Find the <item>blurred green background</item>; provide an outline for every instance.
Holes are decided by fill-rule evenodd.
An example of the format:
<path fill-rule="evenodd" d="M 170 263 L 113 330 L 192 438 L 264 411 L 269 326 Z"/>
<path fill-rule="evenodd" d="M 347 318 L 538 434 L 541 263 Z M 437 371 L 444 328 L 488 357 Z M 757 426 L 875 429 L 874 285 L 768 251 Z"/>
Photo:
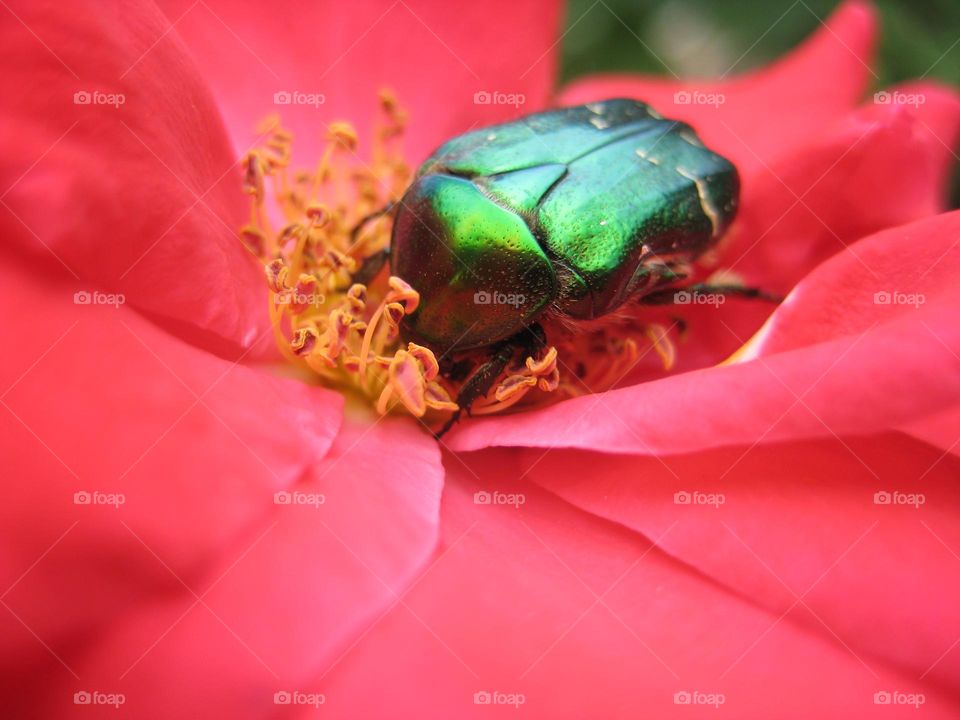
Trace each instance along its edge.
<path fill-rule="evenodd" d="M 733 75 L 763 65 L 783 54 L 813 32 L 838 4 L 838 0 L 568 0 L 565 34 L 562 40 L 561 80 L 596 72 L 628 72 L 668 74 L 661 60 L 680 76 L 717 76 L 732 68 Z M 960 85 L 960 0 L 874 0 L 881 17 L 881 36 L 874 70 L 879 77 L 876 88 L 920 76 Z M 960 166 L 954 174 L 952 205 L 960 207 Z"/>

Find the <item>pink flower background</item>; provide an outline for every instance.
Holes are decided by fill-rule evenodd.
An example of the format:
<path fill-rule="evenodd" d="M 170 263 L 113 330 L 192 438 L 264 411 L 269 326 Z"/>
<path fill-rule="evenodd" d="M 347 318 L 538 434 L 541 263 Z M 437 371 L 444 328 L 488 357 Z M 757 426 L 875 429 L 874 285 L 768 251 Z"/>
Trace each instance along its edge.
<path fill-rule="evenodd" d="M 953 89 L 925 81 L 889 90 L 923 95 L 923 104 L 872 103 L 870 62 L 878 28 L 870 5 L 849 0 L 794 52 L 761 72 L 710 82 L 624 76 L 587 78 L 554 90 L 561 13 L 555 2 L 446 3 L 409 0 L 354 3 L 118 2 L 2 2 L 0 32 L 0 213 L 2 273 L 0 629 L 4 712 L 11 717 L 410 717 L 632 718 L 637 717 L 917 717 L 914 705 L 876 705 L 875 693 L 921 694 L 925 718 L 960 715 L 960 325 L 960 214 L 943 212 L 946 183 L 960 129 L 960 99 Z M 719 259 L 753 284 L 789 295 L 780 308 L 748 303 L 657 311 L 687 320 L 676 371 L 665 375 L 649 353 L 622 387 L 535 411 L 466 422 L 438 445 L 414 419 L 378 417 L 345 404 L 339 393 L 283 376 L 270 329 L 262 271 L 236 238 L 248 212 L 238 163 L 278 91 L 323 92 L 323 106 L 284 106 L 300 165 L 315 161 L 327 123 L 346 117 L 367 137 L 382 86 L 392 87 L 411 114 L 406 155 L 416 163 L 450 135 L 517 115 L 513 106 L 473 104 L 478 90 L 522 93 L 525 111 L 616 96 L 638 97 L 695 127 L 707 143 L 735 161 L 743 178 L 742 213 Z M 76 692 L 122 693 L 123 706 L 77 706 Z M 476 692 L 523 695 L 520 709 L 474 704 Z M 277 692 L 322 694 L 323 706 L 274 704 Z M 122 94 L 122 105 L 74 104 L 75 92 Z M 681 91 L 721 93 L 721 106 L 675 103 Z M 121 506 L 74 503 L 77 492 L 123 494 Z M 723 695 L 723 705 L 678 706 L 676 693 Z M 118 306 L 76 304 L 77 292 L 123 295 Z M 921 495 L 923 504 L 875 504 L 883 492 Z M 723 496 L 722 504 L 678 504 L 676 493 Z M 276 504 L 278 491 L 323 499 L 322 504 Z M 922 295 L 922 303 L 877 302 L 876 294 Z"/>

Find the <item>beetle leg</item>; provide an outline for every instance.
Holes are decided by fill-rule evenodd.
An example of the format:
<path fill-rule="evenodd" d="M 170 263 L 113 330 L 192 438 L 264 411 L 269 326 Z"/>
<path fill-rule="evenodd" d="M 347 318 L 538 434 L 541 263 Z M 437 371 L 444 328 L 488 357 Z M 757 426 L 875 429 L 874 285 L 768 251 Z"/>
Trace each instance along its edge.
<path fill-rule="evenodd" d="M 353 282 L 368 285 L 377 275 L 389 258 L 389 246 L 367 257 L 360 266 L 353 274 L 351 278 Z"/>
<path fill-rule="evenodd" d="M 366 224 L 390 212 L 395 207 L 396 203 L 391 201 L 382 207 L 364 216 L 355 224 L 350 233 L 351 243 L 356 244 L 360 232 Z"/>
<path fill-rule="evenodd" d="M 545 332 L 537 322 L 533 325 L 493 347 L 490 357 L 473 372 L 461 388 L 457 398 L 458 408 L 434 436 L 438 440 L 456 424 L 465 410 L 470 415 L 470 406 L 477 400 L 485 396 L 512 359 L 521 351 L 532 354 L 546 346 Z"/>
<path fill-rule="evenodd" d="M 705 283 L 697 283 L 686 286 L 662 289 L 643 296 L 638 300 L 642 304 L 656 305 L 679 304 L 685 304 L 677 298 L 678 293 L 721 295 L 725 297 L 736 297 L 760 300 L 768 302 L 779 303 L 783 301 L 783 297 L 769 293 L 759 288 L 736 285 L 712 285 Z"/>
<path fill-rule="evenodd" d="M 517 345 L 508 340 L 496 348 L 489 359 L 477 368 L 461 388 L 457 398 L 458 408 L 434 436 L 438 440 L 458 422 L 465 409 L 469 415 L 469 409 L 473 402 L 485 395 L 516 353 Z"/>
<path fill-rule="evenodd" d="M 367 257 L 352 278 L 354 282 L 365 284 L 369 283 L 379 272 L 389 257 L 389 246 Z M 396 203 L 391 201 L 384 206 L 360 219 L 350 232 L 351 248 L 357 244 L 360 232 L 366 224 L 389 213 L 395 207 Z"/>

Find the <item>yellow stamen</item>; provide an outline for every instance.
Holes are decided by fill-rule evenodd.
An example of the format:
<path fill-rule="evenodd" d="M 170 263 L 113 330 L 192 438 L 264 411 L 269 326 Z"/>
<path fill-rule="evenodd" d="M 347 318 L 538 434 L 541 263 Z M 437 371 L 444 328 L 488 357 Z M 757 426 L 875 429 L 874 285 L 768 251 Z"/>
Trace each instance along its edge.
<path fill-rule="evenodd" d="M 556 347 L 549 347 L 540 358 L 527 357 L 523 366 L 508 374 L 494 389 L 492 402 L 489 397 L 482 400 L 470 411 L 474 414 L 489 414 L 509 408 L 525 397 L 530 390 L 537 388 L 549 393 L 559 386 L 559 372 L 557 364 L 558 355 Z"/>
<path fill-rule="evenodd" d="M 661 325 L 657 324 L 651 324 L 646 327 L 645 334 L 652 344 L 655 351 L 659 356 L 663 364 L 664 370 L 668 371 L 672 369 L 676 358 L 676 350 L 675 346 L 669 337 L 668 330 Z"/>
<path fill-rule="evenodd" d="M 241 240 L 263 260 L 268 291 L 268 307 L 277 343 L 287 360 L 310 370 L 328 382 L 352 385 L 370 397 L 382 413 L 399 409 L 438 424 L 458 406 L 451 399 L 457 388 L 440 375 L 439 363 L 430 349 L 412 343 L 403 348 L 399 339 L 401 318 L 417 309 L 419 294 L 400 278 L 382 279 L 369 286 L 352 282 L 352 276 L 366 259 L 389 244 L 391 226 L 388 218 L 365 225 L 360 242 L 354 243 L 350 232 L 364 216 L 399 198 L 413 176 L 401 153 L 400 143 L 407 118 L 391 93 L 381 93 L 382 120 L 377 124 L 372 161 L 366 163 L 356 155 L 359 140 L 352 124 L 334 121 L 326 127 L 326 144 L 313 173 L 290 169 L 293 137 L 276 116 L 268 118 L 258 127 L 263 142 L 245 157 L 243 188 L 250 198 L 250 220 L 240 231 Z M 285 223 L 278 232 L 270 224 L 266 204 L 268 198 L 275 204 Z"/>
<path fill-rule="evenodd" d="M 399 305 L 405 314 L 413 313 L 419 304 L 419 294 L 399 277 L 391 276 L 389 280 L 390 289 L 383 301 L 378 307 L 368 323 L 363 339 L 359 356 L 361 361 L 359 366 L 361 381 L 366 379 L 366 369 L 371 348 L 379 323 L 385 311 L 391 304 Z"/>

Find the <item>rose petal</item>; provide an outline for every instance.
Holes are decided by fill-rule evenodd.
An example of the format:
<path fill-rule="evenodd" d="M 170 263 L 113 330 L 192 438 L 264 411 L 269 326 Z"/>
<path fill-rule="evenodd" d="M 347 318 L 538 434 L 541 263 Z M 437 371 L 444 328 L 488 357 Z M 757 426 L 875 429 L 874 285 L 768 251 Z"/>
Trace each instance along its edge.
<path fill-rule="evenodd" d="M 277 507 L 269 496 L 262 498 L 262 524 L 239 541 L 188 586 L 203 598 L 202 605 L 188 589 L 126 615 L 117 622 L 77 668 L 87 686 L 118 688 L 127 698 L 128 711 L 139 717 L 208 717 L 261 718 L 276 715 L 275 693 L 284 691 L 323 692 L 312 685 L 319 670 L 350 659 L 351 647 L 384 611 L 402 601 L 403 591 L 436 546 L 443 471 L 435 441 L 410 419 L 386 419 L 376 422 L 371 418 L 349 424 L 338 437 L 329 455 L 299 484 L 290 488 L 289 503 Z M 66 676 L 59 692 L 49 693 L 50 717 L 72 717 L 71 693 L 78 682 Z"/>
<path fill-rule="evenodd" d="M 30 1 L 12 3 L 0 33 L 0 91 L 5 99 L 0 116 L 0 133 L 13 140 L 0 158 L 0 222 L 8 239 L 32 251 L 35 271 L 64 266 L 89 285 L 125 294 L 130 303 L 191 342 L 234 356 L 251 347 L 267 327 L 262 270 L 236 237 L 247 215 L 247 200 L 240 190 L 241 177 L 215 105 L 196 69 L 155 7 L 145 2 L 103 4 L 86 0 L 69 4 Z"/>
<path fill-rule="evenodd" d="M 484 4 L 381 0 L 352 4 L 348 13 L 333 3 L 274 2 L 268 14 L 256 5 L 232 0 L 212 0 L 198 5 L 188 0 L 167 0 L 161 4 L 206 71 L 225 113 L 230 130 L 238 149 L 251 143 L 254 124 L 267 113 L 280 111 L 284 123 L 294 131 L 297 164 L 307 166 L 315 162 L 325 125 L 344 118 L 356 125 L 362 145 L 358 155 L 366 159 L 379 88 L 392 87 L 402 106 L 409 109 L 411 130 L 404 142 L 409 157 L 417 162 L 442 141 L 479 123 L 492 123 L 544 105 L 553 81 L 560 11 L 555 0 L 519 3 L 502 0 Z M 295 92 L 318 96 L 314 104 L 274 104 L 274 94 Z M 515 103 L 475 104 L 474 94 L 484 92 L 518 96 Z M 238 64 L 245 68 L 241 82 L 237 75 Z"/>
<path fill-rule="evenodd" d="M 872 717 L 876 691 L 925 692 L 924 713 L 947 718 L 957 712 L 956 699 L 881 662 L 874 662 L 876 677 L 835 640 L 826 641 L 795 625 L 793 616 L 782 620 L 724 589 L 627 530 L 584 514 L 531 484 L 513 480 L 521 471 L 504 451 L 466 458 L 466 463 L 450 459 L 442 509 L 442 544 L 435 563 L 409 593 L 405 606 L 394 607 L 332 671 L 312 684 L 327 695 L 323 713 L 331 717 L 377 717 L 396 714 L 396 708 L 411 708 L 417 717 L 487 717 L 499 708 L 483 706 L 483 692 L 523 693 L 523 713 L 542 718 L 619 717 L 689 718 L 697 709 L 675 704 L 675 692 L 723 693 L 723 714 L 744 718 Z M 474 493 L 495 492 L 524 494 L 524 504 L 476 504 Z M 915 707 L 892 706 L 881 709 L 906 717 Z M 833 567 L 834 574 L 851 571 L 854 559 Z M 827 571 L 836 558 L 824 557 L 816 567 Z M 301 708 L 296 717 L 309 717 L 312 709 Z M 712 705 L 702 711 L 703 717 L 717 712 Z"/>
<path fill-rule="evenodd" d="M 743 350 L 742 357 L 766 356 L 866 331 L 876 325 L 900 319 L 913 320 L 921 329 L 927 324 L 927 334 L 934 340 L 939 329 L 918 310 L 934 305 L 957 306 L 956 278 L 960 270 L 960 211 L 955 211 L 878 233 L 855 244 L 847 251 L 825 262 L 795 288 L 758 334 Z"/>
<path fill-rule="evenodd" d="M 947 409 L 901 427 L 902 431 L 916 438 L 941 449 L 943 453 L 941 460 L 948 454 L 960 455 L 960 435 L 957 430 L 960 426 L 960 402 Z"/>
<path fill-rule="evenodd" d="M 850 335 L 897 318 L 918 319 L 917 325 L 928 337 L 924 338 L 949 349 L 949 342 L 944 340 L 940 326 L 918 314 L 919 307 L 934 304 L 955 308 L 960 301 L 955 289 L 955 279 L 960 271 L 960 254 L 955 246 L 960 233 L 960 212 L 954 212 L 883 232 L 856 245 L 852 250 L 822 265 L 809 281 L 802 282 L 741 353 L 742 357 L 764 356 L 845 335 Z M 955 452 L 960 446 L 957 420 L 959 403 L 931 411 L 930 415 L 917 418 L 901 425 L 903 430 L 947 452 Z M 910 247 L 910 261 L 904 262 L 903 247 Z"/>
<path fill-rule="evenodd" d="M 5 348 L 0 365 L 0 454 L 4 459 L 4 501 L 0 506 L 4 530 L 0 566 L 5 603 L 3 665 L 24 667 L 59 656 L 68 666 L 79 662 L 85 642 L 131 607 L 182 589 L 178 576 L 191 583 L 217 557 L 259 527 L 274 492 L 292 485 L 325 454 L 340 424 L 342 398 L 336 393 L 228 362 L 174 339 L 115 298 L 79 294 L 75 282 L 38 281 L 4 259 L 0 266 L 4 299 L 0 313 Z"/>
<path fill-rule="evenodd" d="M 924 102 L 916 107 L 900 104 L 870 104 L 851 114 L 814 141 L 794 148 L 782 157 L 745 178 L 741 212 L 731 235 L 723 242 L 719 264 L 742 275 L 748 284 L 761 286 L 769 292 L 785 293 L 818 263 L 866 235 L 940 212 L 944 209 L 947 169 L 954 159 L 951 148 L 960 136 L 960 95 L 932 84 L 890 89 L 894 98 L 923 97 Z M 870 268 L 863 263 L 858 270 L 869 275 Z"/>
<path fill-rule="evenodd" d="M 579 508 L 629 527 L 651 539 L 666 534 L 660 544 L 664 551 L 778 615 L 795 610 L 790 616 L 830 642 L 837 641 L 874 673 L 878 657 L 912 675 L 955 685 L 960 675 L 960 655 L 945 652 L 960 634 L 960 613 L 954 600 L 960 591 L 960 562 L 950 548 L 960 549 L 960 492 L 954 480 L 960 468 L 954 458 L 937 463 L 939 452 L 893 433 L 861 439 L 851 438 L 733 448 L 681 456 L 629 458 L 582 452 L 526 453 L 523 464 L 530 478 Z M 897 494 L 905 504 L 876 504 L 876 494 Z"/>

